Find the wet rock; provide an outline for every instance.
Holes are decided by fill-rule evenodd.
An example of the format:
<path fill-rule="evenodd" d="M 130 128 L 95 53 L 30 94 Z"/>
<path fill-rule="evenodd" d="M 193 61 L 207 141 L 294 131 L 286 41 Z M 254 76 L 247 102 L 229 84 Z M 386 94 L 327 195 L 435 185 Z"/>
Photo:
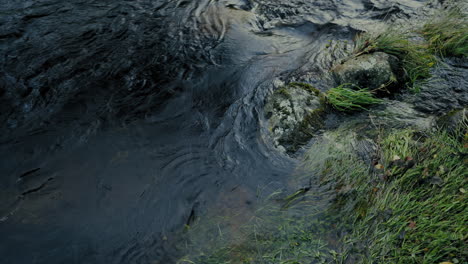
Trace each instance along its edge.
<path fill-rule="evenodd" d="M 425 130 L 433 128 L 436 120 L 434 116 L 416 110 L 412 104 L 399 101 L 386 99 L 382 104 L 375 108 L 373 108 L 371 112 L 365 112 L 352 115 L 342 116 L 338 123 L 340 123 L 340 129 L 348 131 L 354 131 L 364 137 L 374 138 L 378 136 L 382 129 L 388 130 L 393 129 L 397 129 L 412 128 L 418 130 Z"/>
<path fill-rule="evenodd" d="M 291 153 L 297 151 L 300 146 L 307 144 L 308 140 L 312 137 L 314 132 L 318 131 L 323 125 L 323 118 L 324 111 L 322 102 L 320 96 L 320 92 L 309 85 L 292 84 L 287 86 L 283 86 L 276 90 L 267 100 L 265 107 L 265 115 L 268 120 L 269 130 L 274 141 L 275 146 L 284 151 Z"/>
<path fill-rule="evenodd" d="M 468 79 L 465 77 L 468 76 L 468 59 L 458 59 L 446 60 L 444 64 L 431 72 L 433 76 L 426 82 L 420 86 L 420 92 L 412 96 L 411 102 L 414 104 L 416 109 L 423 112 L 437 114 L 445 113 L 455 109 L 461 109 L 468 105 Z"/>
<path fill-rule="evenodd" d="M 361 55 L 357 57 L 353 57 L 334 67 L 332 71 L 338 84 L 348 83 L 355 84 L 362 88 L 376 89 L 389 86 L 396 83 L 400 74 L 398 72 L 398 59 L 397 57 L 380 52 Z"/>

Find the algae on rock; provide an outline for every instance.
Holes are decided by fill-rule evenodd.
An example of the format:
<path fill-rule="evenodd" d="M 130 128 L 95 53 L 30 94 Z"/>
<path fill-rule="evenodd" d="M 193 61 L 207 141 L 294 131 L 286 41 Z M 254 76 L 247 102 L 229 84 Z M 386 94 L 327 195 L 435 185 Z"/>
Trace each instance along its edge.
<path fill-rule="evenodd" d="M 268 120 L 269 129 L 275 145 L 278 148 L 288 152 L 294 152 L 298 150 L 300 146 L 306 144 L 315 131 L 319 130 L 323 125 L 322 116 L 324 112 L 323 98 L 321 96 L 320 92 L 309 85 L 305 84 L 292 83 L 277 90 L 268 98 L 265 107 L 265 115 Z"/>

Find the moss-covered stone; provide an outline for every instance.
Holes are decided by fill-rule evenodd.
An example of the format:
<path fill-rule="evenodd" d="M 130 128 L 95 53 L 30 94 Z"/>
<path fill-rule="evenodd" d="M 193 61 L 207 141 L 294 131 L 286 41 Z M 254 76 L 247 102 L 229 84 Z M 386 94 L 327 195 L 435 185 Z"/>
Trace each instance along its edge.
<path fill-rule="evenodd" d="M 314 134 L 323 127 L 323 120 L 325 113 L 325 107 L 322 93 L 311 85 L 302 83 L 292 83 L 276 90 L 267 100 L 265 107 L 265 115 L 268 120 L 269 130 L 274 141 L 275 146 L 287 152 L 293 152 L 297 151 L 299 147 L 307 143 Z"/>
<path fill-rule="evenodd" d="M 372 90 L 390 88 L 396 85 L 402 78 L 399 68 L 399 61 L 397 57 L 381 52 L 376 52 L 371 54 L 364 54 L 356 57 L 352 57 L 341 64 L 335 66 L 332 70 L 334 76 L 339 84 L 345 84 L 347 83 Z"/>
<path fill-rule="evenodd" d="M 318 96 L 321 94 L 321 91 L 311 85 L 306 83 L 297 82 L 293 82 L 288 85 L 290 87 L 294 87 L 301 88 L 309 92 Z"/>

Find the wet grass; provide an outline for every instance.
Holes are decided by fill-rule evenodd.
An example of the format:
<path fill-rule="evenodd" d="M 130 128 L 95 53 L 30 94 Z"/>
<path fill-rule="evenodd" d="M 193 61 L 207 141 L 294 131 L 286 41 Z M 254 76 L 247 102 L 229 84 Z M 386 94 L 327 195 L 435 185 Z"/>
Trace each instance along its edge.
<path fill-rule="evenodd" d="M 420 33 L 425 37 L 429 44 L 429 49 L 434 53 L 442 57 L 451 56 L 459 57 L 468 56 L 468 32 L 467 15 L 462 12 L 459 8 L 453 8 L 440 13 L 424 25 Z"/>
<path fill-rule="evenodd" d="M 421 134 L 408 130 L 392 132 L 380 140 L 380 162 L 369 172 L 364 173 L 362 169 L 366 166 L 354 158 L 338 158 L 330 161 L 332 165 L 325 172 L 325 179 L 338 182 L 337 188 L 346 189 L 346 193 L 338 197 L 336 205 L 338 210 L 352 218 L 346 223 L 352 232 L 343 238 L 344 255 L 358 257 L 358 263 L 438 263 L 442 262 L 463 263 L 468 257 L 466 246 L 468 230 L 467 226 L 468 216 L 466 205 L 468 201 L 466 193 L 468 171 L 466 165 L 467 161 L 466 142 L 459 141 L 457 137 L 444 132 Z M 353 160 L 353 166 L 349 167 L 349 160 Z"/>
<path fill-rule="evenodd" d="M 326 102 L 330 105 L 337 110 L 347 112 L 347 111 L 366 110 L 369 106 L 381 103 L 382 100 L 374 97 L 373 93 L 367 89 L 361 89 L 351 84 L 343 84 L 331 89 L 327 92 L 326 97 Z"/>
<path fill-rule="evenodd" d="M 288 194 L 283 191 L 272 194 L 250 220 L 237 231 L 238 235 L 233 239 L 217 224 L 210 224 L 213 231 L 201 230 L 202 237 L 216 237 L 204 243 L 191 240 L 192 245 L 207 245 L 203 249 L 182 259 L 179 263 L 336 263 L 439 263 L 443 262 L 462 263 L 468 258 L 466 243 L 468 238 L 467 183 L 468 176 L 467 157 L 468 129 L 466 125 L 455 135 L 444 131 L 423 133 L 410 130 L 397 130 L 381 134 L 375 144 L 375 164 L 369 164 L 357 155 L 354 149 L 362 139 L 355 134 L 342 131 L 328 134 L 324 140 L 314 145 L 306 157 L 304 168 L 308 169 L 336 197 L 327 205 L 319 204 L 320 190 L 316 189 L 302 188 Z M 312 174 L 304 174 L 301 182 Z"/>
<path fill-rule="evenodd" d="M 343 84 L 337 87 L 330 89 L 327 93 L 323 93 L 311 85 L 306 83 L 294 82 L 285 87 L 278 89 L 277 93 L 285 95 L 286 97 L 290 97 L 288 90 L 290 88 L 300 88 L 305 90 L 314 95 L 319 97 L 322 107 L 308 116 L 304 121 L 305 128 L 310 127 L 306 124 L 314 124 L 323 115 L 327 106 L 330 106 L 339 111 L 346 112 L 365 110 L 370 106 L 382 103 L 383 100 L 376 98 L 372 92 L 367 89 L 362 89 L 352 84 Z M 317 128 L 321 126 L 313 126 Z"/>

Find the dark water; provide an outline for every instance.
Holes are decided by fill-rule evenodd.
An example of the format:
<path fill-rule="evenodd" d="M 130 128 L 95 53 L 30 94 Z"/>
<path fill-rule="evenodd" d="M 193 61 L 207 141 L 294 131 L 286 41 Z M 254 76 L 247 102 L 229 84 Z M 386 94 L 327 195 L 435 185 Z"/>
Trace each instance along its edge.
<path fill-rule="evenodd" d="M 0 263 L 159 263 L 172 263 L 177 254 L 171 241 L 177 240 L 175 233 L 195 217 L 199 216 L 222 195 L 239 188 L 254 192 L 258 186 L 284 182 L 297 164 L 295 160 L 274 150 L 266 135 L 262 108 L 265 98 L 271 91 L 271 81 L 275 78 L 303 77 L 324 90 L 328 80 L 321 77 L 335 59 L 343 54 L 344 50 L 328 51 L 324 48 L 329 41 L 350 40 L 358 31 L 375 26 L 385 20 L 408 17 L 427 1 L 342 0 L 292 1 L 268 0 L 247 1 L 237 0 L 134 0 L 74 0 L 66 1 L 44 0 L 0 0 Z"/>

